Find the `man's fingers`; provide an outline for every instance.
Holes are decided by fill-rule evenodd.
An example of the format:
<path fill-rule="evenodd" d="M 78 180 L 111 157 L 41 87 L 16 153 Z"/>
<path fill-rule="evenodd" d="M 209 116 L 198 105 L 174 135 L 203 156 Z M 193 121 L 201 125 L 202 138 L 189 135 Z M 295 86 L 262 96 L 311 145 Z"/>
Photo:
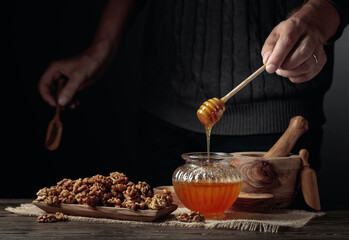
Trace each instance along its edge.
<path fill-rule="evenodd" d="M 279 24 L 276 29 L 272 30 L 278 35 L 277 40 L 273 49 L 271 49 L 271 53 L 268 59 L 266 69 L 270 73 L 274 73 L 278 69 L 279 69 L 282 64 L 299 40 L 303 33 L 303 29 L 294 21 L 286 21 Z M 273 44 L 266 43 L 271 46 Z M 275 37 L 272 38 L 275 39 Z"/>
<path fill-rule="evenodd" d="M 266 69 L 269 73 L 273 73 L 278 69 L 279 69 L 281 65 L 284 61 L 292 49 L 298 39 L 294 35 L 293 37 L 287 36 L 281 36 L 277 42 L 274 49 L 273 50 L 268 59 Z"/>
<path fill-rule="evenodd" d="M 56 97 L 52 92 L 52 87 L 54 83 L 57 73 L 56 69 L 51 67 L 52 68 L 48 68 L 46 72 L 42 75 L 38 83 L 38 89 L 40 94 L 45 102 L 46 102 L 51 106 L 55 107 L 56 105 Z"/>
<path fill-rule="evenodd" d="M 72 76 L 67 82 L 59 94 L 58 99 L 58 103 L 62 106 L 64 106 L 71 102 L 74 96 L 78 90 L 80 86 L 84 79 L 78 76 Z"/>
<path fill-rule="evenodd" d="M 314 41 L 314 39 L 307 35 L 305 37 L 300 40 L 289 54 L 284 61 L 281 66 L 282 69 L 288 70 L 297 68 L 299 66 L 304 65 L 305 62 L 311 57 L 315 50 L 317 46 L 315 45 L 317 45 Z"/>
<path fill-rule="evenodd" d="M 50 86 L 45 83 L 39 83 L 38 86 L 39 92 L 45 102 L 47 102 L 50 106 L 55 107 L 56 105 L 56 101 L 54 97 L 51 94 Z"/>
<path fill-rule="evenodd" d="M 269 57 L 273 50 L 278 39 L 278 35 L 274 29 L 270 34 L 265 41 L 265 42 L 262 49 L 261 54 L 263 58 L 263 62 L 264 64 L 267 63 Z"/>
<path fill-rule="evenodd" d="M 313 54 L 311 54 L 305 62 L 299 66 L 295 68 L 290 70 L 278 69 L 276 72 L 278 75 L 289 78 L 292 82 L 297 83 L 299 83 L 307 81 L 311 79 L 317 75 L 321 70 L 326 63 L 327 61 L 327 57 L 323 47 L 316 49 Z"/>

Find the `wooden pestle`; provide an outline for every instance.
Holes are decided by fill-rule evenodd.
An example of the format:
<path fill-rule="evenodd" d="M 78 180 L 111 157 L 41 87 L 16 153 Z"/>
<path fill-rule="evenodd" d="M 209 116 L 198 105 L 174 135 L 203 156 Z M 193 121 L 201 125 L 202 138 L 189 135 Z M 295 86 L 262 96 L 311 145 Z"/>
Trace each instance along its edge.
<path fill-rule="evenodd" d="M 308 122 L 304 117 L 300 116 L 296 116 L 292 118 L 291 119 L 289 125 L 287 129 L 284 133 L 272 147 L 264 156 L 264 158 L 275 157 L 284 157 L 288 156 L 288 155 L 301 135 L 308 131 Z"/>

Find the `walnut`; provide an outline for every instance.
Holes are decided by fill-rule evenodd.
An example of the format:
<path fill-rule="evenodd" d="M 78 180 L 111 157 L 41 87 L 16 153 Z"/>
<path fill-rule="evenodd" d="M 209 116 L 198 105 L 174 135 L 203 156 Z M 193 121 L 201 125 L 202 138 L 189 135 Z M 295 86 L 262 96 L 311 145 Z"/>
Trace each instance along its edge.
<path fill-rule="evenodd" d="M 69 219 L 68 216 L 62 213 L 58 212 L 54 213 L 56 214 L 45 214 L 38 216 L 38 217 L 36 221 L 39 223 L 50 223 L 60 221 L 67 221 Z"/>
<path fill-rule="evenodd" d="M 126 200 L 131 200 L 135 202 L 141 202 L 140 193 L 139 195 L 138 189 L 134 186 L 136 185 L 134 185 L 127 187 L 127 189 L 123 192 L 125 193 L 123 193 Z"/>
<path fill-rule="evenodd" d="M 50 197 L 51 196 L 59 196 L 60 192 L 60 190 L 55 186 L 51 186 L 53 187 L 50 187 L 48 191 Z"/>
<path fill-rule="evenodd" d="M 44 203 L 50 205 L 58 205 L 60 202 L 58 196 L 48 196 L 44 199 Z"/>
<path fill-rule="evenodd" d="M 112 197 L 112 198 L 107 199 L 107 201 L 108 205 L 117 207 L 121 207 L 122 205 L 122 200 L 119 198 Z"/>
<path fill-rule="evenodd" d="M 168 206 L 172 205 L 173 199 L 170 191 L 165 190 L 164 189 L 162 194 L 156 194 L 151 198 L 148 197 L 145 201 L 148 205 L 148 208 L 151 209 L 157 210 L 158 209 L 164 208 Z"/>
<path fill-rule="evenodd" d="M 141 203 L 137 203 L 137 204 L 139 208 L 139 209 L 144 210 L 148 209 L 148 206 L 146 202 L 142 201 Z"/>
<path fill-rule="evenodd" d="M 89 191 L 94 193 L 94 195 L 102 195 L 104 193 L 109 191 L 111 189 L 108 186 L 101 183 L 96 182 L 95 184 L 94 182 L 94 184 L 90 186 Z"/>
<path fill-rule="evenodd" d="M 98 174 L 92 177 L 91 178 L 91 182 L 92 180 L 93 184 L 98 183 L 102 185 L 104 185 L 104 187 L 109 187 L 113 184 L 113 180 L 109 177 L 106 177 L 102 175 Z"/>
<path fill-rule="evenodd" d="M 83 179 L 82 178 L 82 183 L 85 184 L 89 185 L 93 184 L 93 182 L 92 178 L 86 177 Z"/>
<path fill-rule="evenodd" d="M 153 192 L 150 186 L 150 185 L 145 182 L 143 182 L 139 181 L 137 185 L 134 186 L 140 191 L 141 195 L 141 198 L 142 196 L 144 200 L 147 197 L 151 197 L 153 196 Z"/>
<path fill-rule="evenodd" d="M 127 182 L 126 186 L 129 187 L 127 186 L 131 186 L 135 185 L 134 182 L 130 181 L 128 182 Z"/>
<path fill-rule="evenodd" d="M 111 174 L 110 172 L 110 177 L 112 180 L 114 185 L 115 184 L 121 183 L 123 184 L 127 184 L 129 180 L 127 176 L 125 174 L 118 172 L 112 172 Z"/>
<path fill-rule="evenodd" d="M 56 186 L 58 186 L 56 187 L 63 190 L 67 190 L 71 191 L 74 184 L 74 181 L 70 179 L 64 178 L 64 179 L 58 182 Z"/>
<path fill-rule="evenodd" d="M 137 210 L 138 208 L 138 206 L 136 202 L 132 200 L 128 199 L 125 199 L 123 203 L 122 202 L 122 207 L 124 208 L 128 208 L 132 210 Z"/>
<path fill-rule="evenodd" d="M 42 188 L 37 193 L 37 201 L 42 201 L 47 204 L 52 205 L 57 205 L 61 203 L 74 204 L 80 204 L 92 206 L 107 206 L 128 208 L 133 210 L 142 209 L 158 209 L 163 208 L 172 204 L 172 198 L 171 193 L 165 190 L 162 194 L 153 195 L 153 190 L 148 183 L 140 181 L 136 184 L 128 179 L 128 178 L 125 174 L 118 172 L 112 172 L 108 177 L 98 174 L 91 177 L 80 178 L 75 180 L 65 178 L 58 182 L 56 186 Z"/>
<path fill-rule="evenodd" d="M 47 204 L 51 205 L 55 205 L 59 204 L 59 197 L 58 197 L 60 193 L 57 188 L 57 187 L 54 186 L 49 188 L 46 187 L 42 189 L 40 189 L 37 193 L 37 199 L 38 201 L 42 201 Z"/>
<path fill-rule="evenodd" d="M 43 201 L 49 194 L 49 188 L 45 187 L 41 189 L 35 194 L 37 195 L 37 199 L 35 200 L 39 201 Z"/>
<path fill-rule="evenodd" d="M 77 194 L 76 193 L 75 198 L 79 205 L 80 204 L 87 205 L 87 196 L 86 192 L 81 192 Z"/>
<path fill-rule="evenodd" d="M 191 211 L 188 213 L 181 213 L 176 215 L 176 219 L 179 221 L 184 222 L 205 222 L 205 219 L 199 212 Z"/>
<path fill-rule="evenodd" d="M 76 193 L 81 192 L 88 188 L 88 185 L 82 182 L 84 181 L 80 178 L 76 180 L 73 186 L 73 193 Z"/>
<path fill-rule="evenodd" d="M 125 189 L 126 191 L 127 185 L 123 184 L 114 184 L 116 185 L 112 185 L 111 188 L 111 192 L 120 193 L 122 193 Z"/>
<path fill-rule="evenodd" d="M 101 200 L 103 195 L 102 195 L 101 191 L 98 190 L 93 188 L 91 189 L 87 188 L 89 189 L 84 190 L 84 191 L 77 194 L 75 196 L 76 201 L 80 204 L 92 206 L 95 206 L 99 205 L 100 201 Z"/>
<path fill-rule="evenodd" d="M 173 201 L 172 194 L 171 196 L 171 191 L 165 190 L 167 189 L 163 189 L 162 198 L 164 198 L 165 201 L 166 199 L 167 205 L 172 205 Z"/>
<path fill-rule="evenodd" d="M 58 196 L 60 202 L 63 203 L 71 204 L 75 203 L 76 199 L 75 201 L 75 195 L 74 193 L 69 191 L 65 189 L 66 190 L 64 190 L 60 193 L 59 198 Z"/>

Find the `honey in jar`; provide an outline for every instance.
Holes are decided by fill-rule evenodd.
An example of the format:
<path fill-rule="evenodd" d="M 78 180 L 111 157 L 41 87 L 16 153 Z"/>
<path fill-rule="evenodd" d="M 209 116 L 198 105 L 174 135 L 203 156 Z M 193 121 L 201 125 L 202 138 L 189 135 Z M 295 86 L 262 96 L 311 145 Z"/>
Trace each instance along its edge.
<path fill-rule="evenodd" d="M 229 164 L 228 160 L 232 158 L 231 154 L 213 152 L 209 154 L 205 153 L 190 153 L 182 154 L 182 158 L 187 162 L 185 164 L 177 168 L 173 174 L 172 181 L 176 194 L 184 205 L 190 210 L 199 212 L 207 218 L 221 218 L 225 216 L 224 212 L 235 202 L 242 188 L 242 176 L 238 169 Z"/>

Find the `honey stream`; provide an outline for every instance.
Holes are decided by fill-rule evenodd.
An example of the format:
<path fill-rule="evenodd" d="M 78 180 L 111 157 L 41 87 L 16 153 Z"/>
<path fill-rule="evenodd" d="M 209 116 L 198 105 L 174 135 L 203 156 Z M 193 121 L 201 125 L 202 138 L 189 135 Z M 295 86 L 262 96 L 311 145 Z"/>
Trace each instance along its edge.
<path fill-rule="evenodd" d="M 206 134 L 207 150 L 207 154 L 209 157 L 210 153 L 210 139 L 212 127 L 205 127 Z"/>

